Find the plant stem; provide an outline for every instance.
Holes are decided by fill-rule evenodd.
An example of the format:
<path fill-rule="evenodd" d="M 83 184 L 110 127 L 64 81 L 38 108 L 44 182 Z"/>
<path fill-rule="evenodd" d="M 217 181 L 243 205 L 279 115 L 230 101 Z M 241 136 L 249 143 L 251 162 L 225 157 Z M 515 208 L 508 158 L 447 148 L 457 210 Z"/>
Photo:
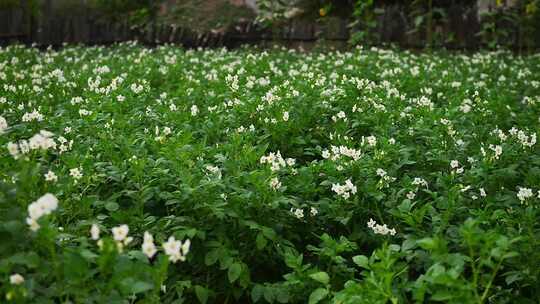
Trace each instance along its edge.
<path fill-rule="evenodd" d="M 492 284 L 499 269 L 502 263 L 503 259 L 502 257 L 499 261 L 492 274 L 490 280 L 487 285 L 485 289 L 479 302 L 481 304 L 484 302 L 487 296 Z"/>

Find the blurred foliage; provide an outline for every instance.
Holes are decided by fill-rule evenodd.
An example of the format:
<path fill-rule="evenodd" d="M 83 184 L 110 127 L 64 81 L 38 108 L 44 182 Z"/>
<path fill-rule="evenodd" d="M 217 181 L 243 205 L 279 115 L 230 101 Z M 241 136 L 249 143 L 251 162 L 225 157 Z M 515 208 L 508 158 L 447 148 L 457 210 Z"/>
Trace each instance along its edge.
<path fill-rule="evenodd" d="M 4 0 L 0 2 L 0 9 L 9 9 L 14 7 L 18 7 L 20 5 L 20 1 L 18 0 Z"/>
<path fill-rule="evenodd" d="M 517 47 L 519 51 L 523 51 L 526 47 L 528 49 L 533 48 L 538 37 L 537 33 L 540 28 L 540 15 L 538 11 L 540 4 L 540 0 L 519 0 L 510 6 L 504 0 L 497 0 L 494 6 L 482 14 L 481 19 L 481 30 L 476 34 L 481 40 L 483 45 L 491 49 L 511 45 Z"/>
<path fill-rule="evenodd" d="M 23 4 L 26 4 L 26 8 L 30 11 L 31 15 L 36 16 L 39 12 L 39 7 L 38 0 L 22 0 L 24 1 L 18 0 L 0 0 L 0 10 L 7 10 L 17 8 L 17 9 L 24 8 Z"/>
<path fill-rule="evenodd" d="M 230 27 L 236 23 L 243 20 L 252 20 L 255 16 L 253 11 L 246 7 L 241 7 L 232 5 L 226 0 L 187 0 L 178 2 L 173 9 L 161 16 L 161 21 L 170 24 L 174 24 L 180 27 L 188 28 L 197 32 L 222 31 Z"/>
<path fill-rule="evenodd" d="M 128 22 L 134 26 L 144 29 L 148 29 L 148 27 L 156 15 L 158 9 L 163 0 L 91 0 L 90 6 L 96 9 L 103 14 L 105 18 L 116 20 L 122 20 L 127 18 Z"/>
<path fill-rule="evenodd" d="M 384 13 L 384 9 L 375 7 L 375 0 L 357 0 L 354 7 L 353 14 L 353 20 L 349 25 L 352 32 L 349 42 L 354 45 L 364 42 L 375 42 L 379 40 L 378 33 L 376 30 L 377 26 L 377 15 Z"/>
<path fill-rule="evenodd" d="M 281 33 L 296 20 L 318 24 L 321 35 L 315 35 L 319 38 L 326 37 L 326 32 L 336 20 L 345 19 L 349 25 L 350 45 L 382 43 L 380 36 L 386 25 L 381 24 L 386 7 L 390 5 L 397 5 L 402 8 L 404 28 L 409 40 L 429 47 L 442 47 L 450 45 L 460 45 L 456 38 L 455 27 L 450 22 L 450 7 L 455 6 L 467 6 L 471 12 L 477 9 L 476 1 L 464 0 L 270 0 L 256 0 L 257 12 L 246 6 L 233 5 L 231 0 L 179 0 L 175 1 L 157 0 L 54 0 L 54 8 L 66 13 L 76 10 L 93 10 L 105 20 L 126 21 L 133 27 L 143 32 L 150 32 L 158 25 L 166 25 L 186 29 L 199 33 L 225 33 L 239 23 L 252 22 L 270 30 L 275 38 L 281 37 Z M 495 49 L 501 46 L 515 48 L 521 51 L 528 50 L 536 46 L 539 38 L 540 20 L 540 0 L 490 0 L 489 9 L 481 14 L 478 24 L 471 28 L 477 35 L 479 44 L 490 49 Z M 43 1 L 37 0 L 0 0 L 0 10 L 19 8 L 30 10 L 32 15 L 38 15 Z"/>

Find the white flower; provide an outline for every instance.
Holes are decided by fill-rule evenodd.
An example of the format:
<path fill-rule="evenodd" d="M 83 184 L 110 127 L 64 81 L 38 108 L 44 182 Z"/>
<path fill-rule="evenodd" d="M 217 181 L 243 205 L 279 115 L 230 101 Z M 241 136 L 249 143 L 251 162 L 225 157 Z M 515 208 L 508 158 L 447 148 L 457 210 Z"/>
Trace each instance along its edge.
<path fill-rule="evenodd" d="M 45 180 L 48 181 L 55 182 L 59 179 L 58 178 L 54 172 L 50 170 L 43 176 L 45 176 Z"/>
<path fill-rule="evenodd" d="M 368 227 L 376 234 L 387 235 L 389 234 L 393 236 L 396 234 L 396 230 L 394 228 L 390 229 L 386 224 L 382 225 L 377 224 L 373 219 L 370 219 L 367 224 Z"/>
<path fill-rule="evenodd" d="M 296 218 L 301 219 L 304 217 L 304 213 L 302 209 L 298 208 L 292 208 L 291 207 L 290 212 L 293 213 Z"/>
<path fill-rule="evenodd" d="M 10 154 L 13 158 L 17 159 L 19 154 L 20 154 L 19 150 L 19 146 L 15 143 L 9 142 L 7 145 L 8 150 Z"/>
<path fill-rule="evenodd" d="M 277 189 L 281 188 L 282 184 L 281 183 L 277 177 L 275 177 L 270 180 L 270 185 L 273 190 L 279 190 Z"/>
<path fill-rule="evenodd" d="M 312 207 L 310 209 L 310 213 L 312 216 L 316 216 L 318 214 L 318 210 L 316 208 Z"/>
<path fill-rule="evenodd" d="M 40 132 L 31 137 L 28 141 L 28 145 L 31 150 L 40 149 L 46 150 L 50 148 L 56 148 L 56 144 L 54 140 L 55 139 L 50 138 L 54 135 L 50 132 L 45 130 L 41 130 Z"/>
<path fill-rule="evenodd" d="M 28 112 L 23 115 L 22 120 L 24 122 L 29 122 L 34 120 L 41 121 L 43 120 L 43 115 L 38 111 L 34 109 L 33 111 L 28 113 Z"/>
<path fill-rule="evenodd" d="M 37 231 L 40 227 L 40 226 L 35 218 L 28 217 L 27 219 L 26 217 L 26 223 L 31 227 L 29 228 L 33 231 Z"/>
<path fill-rule="evenodd" d="M 486 193 L 484 189 L 485 188 L 480 188 L 479 191 L 480 191 L 480 195 L 483 197 L 486 197 Z"/>
<path fill-rule="evenodd" d="M 388 173 L 384 170 L 380 168 L 379 167 L 376 171 L 376 174 L 379 176 L 384 178 L 387 174 Z"/>
<path fill-rule="evenodd" d="M 1 134 L 8 128 L 8 124 L 5 118 L 1 116 L 0 117 L 0 134 Z"/>
<path fill-rule="evenodd" d="M 74 169 L 70 169 L 70 174 L 69 172 L 70 176 L 71 176 L 76 180 L 77 180 L 81 179 L 83 175 L 82 174 L 81 169 L 77 168 L 72 168 Z"/>
<path fill-rule="evenodd" d="M 25 280 L 23 276 L 17 273 L 15 273 L 10 276 L 10 283 L 14 285 L 18 285 L 22 284 Z"/>
<path fill-rule="evenodd" d="M 458 167 L 459 166 L 459 162 L 456 160 L 452 160 L 450 163 L 451 168 L 454 169 Z"/>
<path fill-rule="evenodd" d="M 112 228 L 112 231 L 114 240 L 118 241 L 119 242 L 123 241 L 126 239 L 129 232 L 129 228 L 128 225 L 124 224 L 117 227 Z"/>
<path fill-rule="evenodd" d="M 87 116 L 92 114 L 92 111 L 89 111 L 85 109 L 80 109 L 79 111 L 79 115 L 82 116 Z"/>
<path fill-rule="evenodd" d="M 163 243 L 163 248 L 165 252 L 169 257 L 170 260 L 174 262 L 178 261 L 180 259 L 180 255 L 181 241 L 175 240 L 174 236 L 170 236 L 167 242 Z"/>
<path fill-rule="evenodd" d="M 495 153 L 494 157 L 495 159 L 499 159 L 500 155 L 502 155 L 503 150 L 501 145 L 490 145 L 489 148 Z"/>
<path fill-rule="evenodd" d="M 191 108 L 191 115 L 193 116 L 197 116 L 197 115 L 199 111 L 198 107 L 195 105 L 194 104 Z"/>
<path fill-rule="evenodd" d="M 325 150 L 322 151 L 322 157 L 326 159 L 330 157 L 330 153 L 329 151 L 325 149 Z"/>
<path fill-rule="evenodd" d="M 136 94 L 137 94 L 141 93 L 144 89 L 143 85 L 134 83 L 132 83 L 130 87 L 131 90 Z"/>
<path fill-rule="evenodd" d="M 148 258 L 152 258 L 156 253 L 157 251 L 156 247 L 154 243 L 153 237 L 149 232 L 145 232 L 144 235 L 144 240 L 142 246 L 142 251 Z"/>
<path fill-rule="evenodd" d="M 289 112 L 284 112 L 283 115 L 283 119 L 284 121 L 288 121 L 289 119 Z"/>
<path fill-rule="evenodd" d="M 260 159 L 260 163 L 263 164 L 267 163 L 271 165 L 271 170 L 273 171 L 277 171 L 288 166 L 293 166 L 295 163 L 295 159 L 291 158 L 287 158 L 286 160 L 282 157 L 280 151 L 275 152 L 277 153 L 270 152 L 268 156 L 262 156 Z"/>
<path fill-rule="evenodd" d="M 377 140 L 375 136 L 368 136 L 366 139 L 368 143 L 369 146 L 375 146 L 377 142 Z"/>
<path fill-rule="evenodd" d="M 189 253 L 190 247 L 190 240 L 188 239 L 186 240 L 185 240 L 181 247 L 181 251 L 184 256 L 185 256 Z"/>
<path fill-rule="evenodd" d="M 522 203 L 527 199 L 533 196 L 533 194 L 532 189 L 528 188 L 526 188 L 518 187 L 519 191 L 518 190 L 517 196 L 518 198 L 521 202 Z"/>
<path fill-rule="evenodd" d="M 90 231 L 91 236 L 92 240 L 98 240 L 100 236 L 100 230 L 98 225 L 96 224 L 92 224 Z"/>
<path fill-rule="evenodd" d="M 205 168 L 210 174 L 215 176 L 216 178 L 221 179 L 222 175 L 221 171 L 219 167 L 210 165 L 206 165 Z M 209 175 L 208 173 L 207 175 Z"/>
<path fill-rule="evenodd" d="M 296 162 L 296 160 L 292 158 L 287 158 L 286 161 L 287 165 L 290 166 L 294 166 Z"/>
<path fill-rule="evenodd" d="M 58 200 L 53 194 L 47 193 L 41 197 L 36 201 L 32 203 L 28 206 L 28 217 L 26 220 L 27 224 L 29 225 L 31 230 L 36 231 L 38 230 L 40 226 L 37 222 L 38 219 L 45 215 L 49 214 L 53 211 L 57 209 L 58 205 Z"/>
<path fill-rule="evenodd" d="M 185 261 L 185 257 L 189 251 L 190 245 L 190 241 L 188 238 L 183 245 L 181 241 L 175 239 L 174 236 L 170 236 L 167 242 L 163 243 L 163 248 L 166 254 L 169 256 L 169 260 L 174 263 L 178 261 Z"/>
<path fill-rule="evenodd" d="M 352 182 L 350 179 L 347 179 L 344 185 L 336 184 L 332 184 L 332 191 L 346 199 L 348 199 L 349 198 L 351 194 L 355 194 L 357 192 L 357 188 Z"/>
<path fill-rule="evenodd" d="M 412 183 L 414 185 L 419 185 L 423 186 L 427 188 L 428 186 L 428 185 L 427 181 L 422 178 L 416 177 L 415 177 Z"/>

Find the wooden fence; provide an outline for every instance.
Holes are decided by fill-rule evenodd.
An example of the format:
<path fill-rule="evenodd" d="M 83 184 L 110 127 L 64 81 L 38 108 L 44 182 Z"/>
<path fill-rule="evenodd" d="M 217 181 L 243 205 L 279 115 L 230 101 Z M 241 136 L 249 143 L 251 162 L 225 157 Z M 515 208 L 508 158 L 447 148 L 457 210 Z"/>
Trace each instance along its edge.
<path fill-rule="evenodd" d="M 57 0 L 42 0 L 38 15 L 34 15 L 24 6 L 25 0 L 21 0 L 21 8 L 0 11 L 0 45 L 14 42 L 33 43 L 44 46 L 68 43 L 105 44 L 130 40 L 137 40 L 150 44 L 167 42 L 183 44 L 188 47 L 203 46 L 226 46 L 233 47 L 247 43 L 258 43 L 276 39 L 293 44 L 297 43 L 306 44 L 312 43 L 322 37 L 327 41 L 344 44 L 349 38 L 349 20 L 337 18 L 328 18 L 324 24 L 307 21 L 295 20 L 281 26 L 278 34 L 260 28 L 251 23 L 243 23 L 223 33 L 195 33 L 186 28 L 179 28 L 168 25 L 153 25 L 146 32 L 131 27 L 126 20 L 107 20 L 85 6 L 86 0 L 72 0 L 73 5 L 59 5 Z M 470 6 L 454 5 L 447 9 L 447 22 L 434 28 L 435 32 L 445 37 L 451 32 L 455 40 L 444 44 L 450 48 L 478 48 L 479 40 L 476 34 L 480 29 L 476 4 Z M 407 47 L 422 47 L 424 43 L 425 33 L 412 34 L 408 32 L 413 26 L 411 18 L 408 17 L 405 8 L 401 5 L 387 5 L 378 20 L 379 26 L 375 30 L 380 38 L 379 43 L 394 43 Z"/>

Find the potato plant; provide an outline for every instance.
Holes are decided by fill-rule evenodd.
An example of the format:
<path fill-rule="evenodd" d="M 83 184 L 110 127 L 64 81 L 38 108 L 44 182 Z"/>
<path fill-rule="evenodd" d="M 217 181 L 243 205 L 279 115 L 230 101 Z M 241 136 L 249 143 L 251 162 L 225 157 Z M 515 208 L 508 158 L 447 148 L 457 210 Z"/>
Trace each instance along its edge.
<path fill-rule="evenodd" d="M 107 47 L 66 46 L 54 51 L 14 45 L 0 49 L 0 302 L 15 303 L 511 303 L 536 303 L 540 297 L 540 151 L 536 142 L 540 115 L 540 56 L 520 57 L 504 51 L 469 54 L 435 52 L 427 54 L 379 48 L 307 53 L 282 49 L 184 49 L 170 44 L 149 49 L 131 42 Z"/>

